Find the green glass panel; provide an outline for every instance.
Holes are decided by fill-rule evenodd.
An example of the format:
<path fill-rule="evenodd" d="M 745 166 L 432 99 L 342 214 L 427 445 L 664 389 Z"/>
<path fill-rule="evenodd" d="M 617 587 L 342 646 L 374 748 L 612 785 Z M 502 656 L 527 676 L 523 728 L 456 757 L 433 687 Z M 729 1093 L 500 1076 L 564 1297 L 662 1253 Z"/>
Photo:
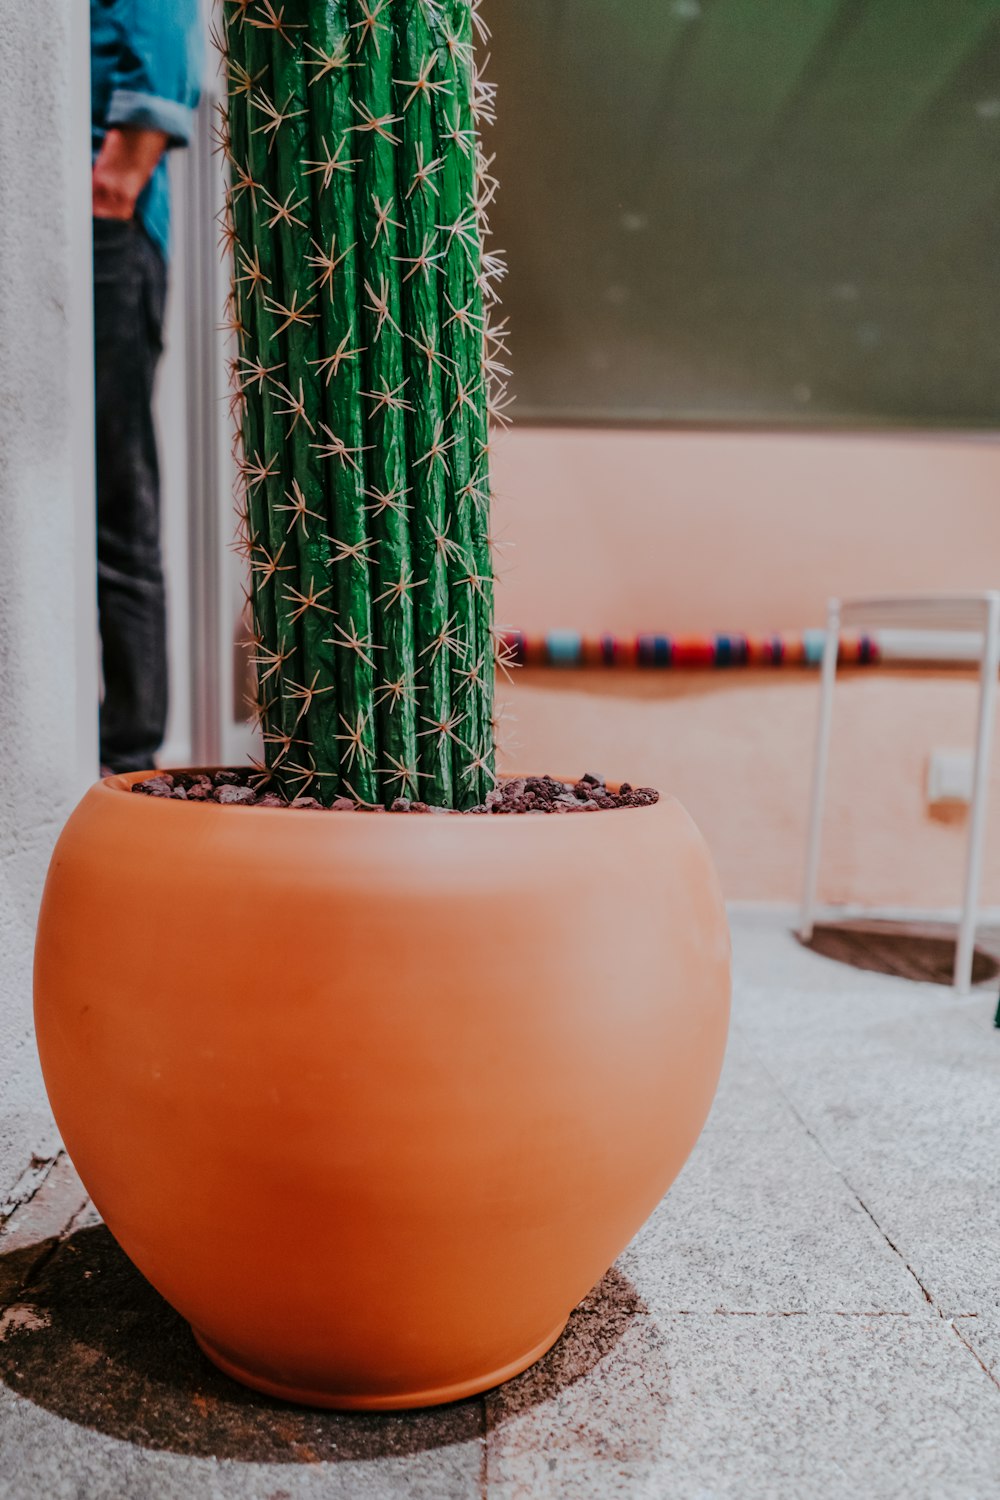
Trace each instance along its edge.
<path fill-rule="evenodd" d="M 513 328 L 518 419 L 982 428 L 996 426 L 1000 395 L 1000 0 L 563 0 L 506 0 L 491 8 L 494 76 L 501 90 L 500 123 L 493 143 L 504 188 L 494 226 L 511 262 L 504 298 Z"/>

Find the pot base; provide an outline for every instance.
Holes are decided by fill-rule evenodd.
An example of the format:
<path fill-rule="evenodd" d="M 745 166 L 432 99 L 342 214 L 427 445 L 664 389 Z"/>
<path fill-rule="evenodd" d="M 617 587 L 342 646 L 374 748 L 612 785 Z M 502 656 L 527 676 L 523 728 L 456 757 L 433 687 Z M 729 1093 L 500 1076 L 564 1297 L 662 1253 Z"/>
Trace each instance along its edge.
<path fill-rule="evenodd" d="M 528 1369 L 551 1349 L 563 1333 L 567 1320 L 563 1321 L 531 1350 L 506 1365 L 481 1376 L 428 1390 L 385 1395 L 371 1395 L 305 1389 L 276 1382 L 243 1367 L 219 1350 L 196 1329 L 191 1329 L 197 1344 L 210 1361 L 231 1378 L 257 1391 L 295 1404 L 344 1411 L 382 1411 L 428 1407 L 459 1401 L 503 1384 Z"/>

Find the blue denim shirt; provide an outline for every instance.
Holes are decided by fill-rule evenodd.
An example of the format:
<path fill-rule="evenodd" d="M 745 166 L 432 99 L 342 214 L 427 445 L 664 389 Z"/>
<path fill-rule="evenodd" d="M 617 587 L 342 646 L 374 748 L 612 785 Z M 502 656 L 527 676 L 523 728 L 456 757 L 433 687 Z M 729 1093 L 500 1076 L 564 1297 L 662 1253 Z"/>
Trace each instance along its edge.
<path fill-rule="evenodd" d="M 203 66 L 203 50 L 199 0 L 91 0 L 92 138 L 92 153 L 95 160 L 108 129 L 115 126 L 160 130 L 168 136 L 170 146 L 186 145 L 192 136 L 193 112 L 198 100 Z M 166 257 L 169 241 L 169 188 L 166 158 L 162 158 L 137 203 L 137 214 L 155 244 Z"/>

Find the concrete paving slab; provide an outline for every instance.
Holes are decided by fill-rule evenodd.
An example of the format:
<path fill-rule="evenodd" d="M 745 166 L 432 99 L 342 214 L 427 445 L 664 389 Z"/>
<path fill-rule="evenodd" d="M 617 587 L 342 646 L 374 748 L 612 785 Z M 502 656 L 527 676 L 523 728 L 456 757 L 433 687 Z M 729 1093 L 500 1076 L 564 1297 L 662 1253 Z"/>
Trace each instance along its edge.
<path fill-rule="evenodd" d="M 992 1310 L 963 1317 L 956 1317 L 952 1320 L 958 1336 L 966 1342 L 977 1358 L 981 1360 L 985 1370 L 1000 1384 L 1000 1311 Z"/>
<path fill-rule="evenodd" d="M 396 1495 L 428 1500 L 478 1500 L 482 1491 L 484 1415 L 481 1401 L 414 1414 L 370 1416 L 309 1411 L 257 1396 L 218 1372 L 199 1352 L 187 1327 L 128 1261 L 92 1208 L 66 1155 L 58 1155 L 0 1233 L 0 1494 L 4 1500 L 134 1500 L 258 1500 L 395 1500 Z"/>
<path fill-rule="evenodd" d="M 220 1375 L 198 1352 L 184 1324 L 131 1267 L 89 1206 L 56 1140 L 10 1177 L 0 1231 L 0 1500 L 491 1500 L 729 1500 L 842 1500 L 994 1500 L 1000 1468 L 1000 1167 L 995 1116 L 1000 1035 L 992 1030 L 992 996 L 957 1002 L 946 990 L 849 970 L 802 949 L 789 935 L 785 917 L 736 918 L 736 1024 L 718 1099 L 701 1141 L 677 1184 L 538 1368 L 487 1398 L 432 1412 L 366 1417 L 307 1411 L 258 1397 Z"/>
<path fill-rule="evenodd" d="M 1000 1391 L 944 1321 L 892 1317 L 856 1318 L 809 1314 L 797 1318 L 696 1315 L 629 1320 L 612 1348 L 580 1380 L 567 1382 L 558 1364 L 573 1360 L 567 1348 L 488 1399 L 487 1494 L 500 1500 L 745 1500 L 748 1496 L 795 1500 L 811 1494 L 830 1500 L 877 1496 L 886 1500 L 984 1500 L 995 1495 L 1000 1463 Z M 577 1348 L 587 1345 L 585 1328 L 572 1333 Z"/>
<path fill-rule="evenodd" d="M 285 1463 L 262 1464 L 236 1459 L 217 1459 L 153 1451 L 63 1422 L 52 1415 L 5 1392 L 0 1393 L 0 1472 L 0 1492 L 6 1500 L 159 1500 L 482 1500 L 484 1460 L 481 1444 L 465 1444 L 424 1452 L 380 1455 L 376 1458 L 312 1459 L 305 1457 Z"/>
<path fill-rule="evenodd" d="M 739 970 L 740 1034 L 747 1048 L 757 1056 L 815 1141 L 919 1278 L 939 1312 L 949 1316 L 1000 1308 L 1000 1033 L 993 1026 L 994 996 L 980 993 L 959 1001 L 948 989 L 877 978 L 823 961 L 799 946 L 791 947 L 772 924 L 770 942 L 778 956 L 783 989 L 760 982 L 769 945 L 766 933 L 744 924 L 743 967 Z M 831 967 L 844 976 L 834 1005 L 814 985 L 820 967 Z"/>
<path fill-rule="evenodd" d="M 0 1309 L 16 1298 L 44 1259 L 51 1253 L 72 1221 L 83 1212 L 88 1202 L 85 1191 L 66 1153 L 60 1149 L 50 1158 L 33 1158 L 12 1187 L 4 1204 L 0 1206 Z"/>
<path fill-rule="evenodd" d="M 37 1107 L 7 1108 L 0 1112 L 0 1201 L 4 1200 L 22 1177 L 32 1155 L 41 1160 L 52 1160 L 61 1148 L 59 1135 L 40 1088 Z M 27 1049 L 21 1049 L 20 1057 L 16 1052 L 3 1058 L 5 1071 L 11 1075 L 18 1067 L 28 1066 Z M 33 1071 L 37 1071 L 37 1062 L 32 1058 L 30 1064 Z M 25 1142 L 31 1147 L 26 1151 Z"/>
<path fill-rule="evenodd" d="M 188 1328 L 132 1266 L 103 1225 L 74 1229 L 39 1269 L 0 1322 L 0 1381 L 17 1400 L 65 1425 L 169 1458 L 285 1466 L 392 1464 L 422 1455 L 440 1455 L 442 1494 L 462 1493 L 466 1482 L 478 1483 L 483 1420 L 480 1402 L 464 1403 L 415 1415 L 359 1416 L 312 1411 L 258 1396 L 218 1372 L 198 1350 Z"/>
<path fill-rule="evenodd" d="M 1000 1226 L 997 1222 L 998 1191 L 993 1186 L 931 1174 L 922 1179 L 918 1173 L 895 1172 L 883 1165 L 878 1171 L 862 1163 L 852 1170 L 852 1179 L 866 1202 L 872 1205 L 880 1226 L 911 1267 L 941 1315 L 952 1316 L 976 1312 L 1000 1312 Z"/>
<path fill-rule="evenodd" d="M 723 1310 L 765 1312 L 865 1312 L 891 1310 L 922 1317 L 928 1310 L 918 1284 L 815 1142 L 809 1138 L 768 1075 L 737 1039 L 711 1122 L 674 1187 L 620 1259 L 617 1268 L 631 1282 L 649 1311 L 656 1313 Z"/>

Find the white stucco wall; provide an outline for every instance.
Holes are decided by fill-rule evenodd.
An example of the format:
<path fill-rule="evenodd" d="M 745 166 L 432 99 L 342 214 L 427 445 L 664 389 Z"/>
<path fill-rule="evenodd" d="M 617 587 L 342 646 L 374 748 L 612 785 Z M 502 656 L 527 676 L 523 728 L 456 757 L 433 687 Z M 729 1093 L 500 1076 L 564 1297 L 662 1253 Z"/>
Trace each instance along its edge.
<path fill-rule="evenodd" d="M 0 184 L 0 518 L 0 1081 L 0 1201 L 34 1154 L 51 1152 L 54 1135 L 38 1070 L 31 1028 L 31 963 L 35 918 L 47 861 L 58 830 L 86 783 L 97 773 L 96 607 L 93 526 L 89 151 L 89 39 L 87 7 L 78 0 L 33 0 L 33 4 L 5 6 L 0 34 Z"/>

